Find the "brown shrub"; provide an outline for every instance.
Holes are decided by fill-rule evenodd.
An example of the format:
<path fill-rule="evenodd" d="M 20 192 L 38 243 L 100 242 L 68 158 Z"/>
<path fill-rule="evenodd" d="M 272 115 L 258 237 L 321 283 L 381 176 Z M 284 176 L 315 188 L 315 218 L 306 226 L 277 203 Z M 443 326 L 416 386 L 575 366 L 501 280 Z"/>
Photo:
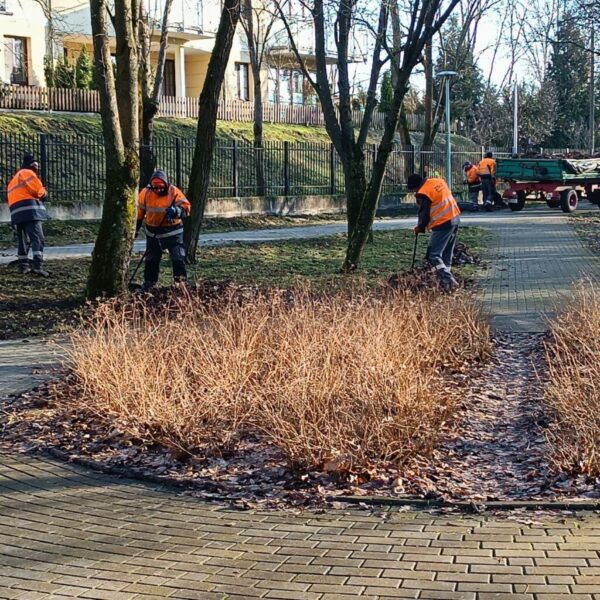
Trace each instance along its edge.
<path fill-rule="evenodd" d="M 545 345 L 548 381 L 545 392 L 545 401 L 549 409 L 552 420 L 548 432 L 548 436 L 553 452 L 553 461 L 557 467 L 568 471 L 600 475 L 600 291 L 593 283 L 582 283 L 577 287 L 568 307 L 551 323 L 551 336 Z"/>
<path fill-rule="evenodd" d="M 343 468 L 374 460 L 401 460 L 434 448 L 441 425 L 452 416 L 455 400 L 460 394 L 457 374 L 486 356 L 489 350 L 489 328 L 468 295 L 411 294 L 384 291 L 315 296 L 306 291 L 247 294 L 243 300 L 231 293 L 215 304 L 188 294 L 165 302 L 164 310 L 150 309 L 142 299 L 124 306 L 112 301 L 100 306 L 91 322 L 74 334 L 70 356 L 87 409 L 116 418 L 131 432 L 192 453 L 209 453 L 230 449 L 244 436 L 254 436 L 280 448 L 294 465 L 313 468 L 333 459 Z"/>

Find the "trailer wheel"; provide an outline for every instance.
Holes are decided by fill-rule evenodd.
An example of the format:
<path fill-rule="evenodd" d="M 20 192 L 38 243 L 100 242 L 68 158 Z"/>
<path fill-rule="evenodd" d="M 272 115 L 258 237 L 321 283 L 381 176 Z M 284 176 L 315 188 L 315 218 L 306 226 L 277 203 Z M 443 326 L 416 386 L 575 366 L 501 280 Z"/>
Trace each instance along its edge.
<path fill-rule="evenodd" d="M 520 211 L 524 208 L 526 196 L 526 192 L 522 190 L 517 192 L 517 203 L 509 203 L 509 207 L 511 211 L 516 212 Z"/>
<path fill-rule="evenodd" d="M 567 189 L 560 192 L 560 205 L 563 212 L 568 213 L 574 212 L 576 210 L 578 203 L 578 195 L 575 189 Z"/>

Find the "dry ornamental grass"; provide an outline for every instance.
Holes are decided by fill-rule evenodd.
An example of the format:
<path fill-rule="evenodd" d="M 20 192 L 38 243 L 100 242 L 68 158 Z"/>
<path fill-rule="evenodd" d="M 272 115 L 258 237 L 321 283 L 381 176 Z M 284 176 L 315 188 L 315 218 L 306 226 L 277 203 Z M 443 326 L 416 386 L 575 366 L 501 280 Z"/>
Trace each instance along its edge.
<path fill-rule="evenodd" d="M 416 454 L 429 452 L 436 444 L 442 425 L 452 417 L 466 370 L 489 355 L 489 328 L 470 296 L 465 292 L 449 295 L 382 290 L 318 296 L 308 291 L 251 293 L 242 298 L 234 292 L 213 302 L 185 292 L 166 300 L 159 310 L 140 298 L 126 305 L 113 301 L 100 306 L 91 322 L 74 334 L 70 354 L 82 407 L 115 420 L 130 433 L 198 456 L 234 451 L 237 441 L 251 436 L 279 448 L 294 467 L 323 468 L 324 464 L 341 471 L 376 461 L 403 461 Z"/>
<path fill-rule="evenodd" d="M 578 287 L 568 307 L 551 325 L 551 336 L 546 345 L 546 355 L 549 380 L 546 389 L 545 400 L 550 410 L 552 420 L 548 434 L 553 450 L 553 461 L 562 470 L 596 476 L 600 475 L 600 291 L 595 284 L 585 283 Z"/>

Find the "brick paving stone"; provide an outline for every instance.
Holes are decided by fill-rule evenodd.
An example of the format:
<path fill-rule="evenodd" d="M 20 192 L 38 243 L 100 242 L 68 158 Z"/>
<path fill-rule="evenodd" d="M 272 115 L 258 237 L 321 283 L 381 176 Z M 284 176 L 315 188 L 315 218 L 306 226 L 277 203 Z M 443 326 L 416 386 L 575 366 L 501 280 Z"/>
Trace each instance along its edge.
<path fill-rule="evenodd" d="M 430 514 L 426 512 L 388 510 L 383 519 L 381 510 L 291 514 L 280 511 L 236 511 L 216 503 L 211 504 L 159 487 L 107 476 L 39 456 L 26 456 L 0 451 L 0 598 L 33 600 L 73 597 L 122 600 L 165 597 L 185 599 L 280 598 L 331 600 L 406 598 L 455 600 L 600 600 L 600 516 L 592 514 L 536 517 L 536 524 L 526 525 L 504 517 Z M 517 214 L 499 213 L 470 220 L 493 226 L 496 235 L 487 260 L 495 264 L 482 277 L 482 298 L 498 329 L 539 331 L 542 312 L 551 312 L 557 300 L 564 298 L 571 282 L 583 274 L 600 273 L 600 263 L 579 242 L 562 213 L 536 210 Z M 39 341 L 0 343 L 0 388 L 4 394 L 25 390 L 45 377 L 44 366 L 56 362 L 55 351 Z"/>

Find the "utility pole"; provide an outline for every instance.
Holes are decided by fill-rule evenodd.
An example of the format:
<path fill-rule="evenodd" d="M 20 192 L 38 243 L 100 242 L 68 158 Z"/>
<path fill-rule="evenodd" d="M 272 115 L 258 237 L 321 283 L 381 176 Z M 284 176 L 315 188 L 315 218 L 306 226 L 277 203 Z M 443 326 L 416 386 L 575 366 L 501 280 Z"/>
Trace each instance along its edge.
<path fill-rule="evenodd" d="M 452 168 L 451 151 L 452 153 L 451 144 L 451 120 L 450 113 L 451 109 L 450 102 L 450 78 L 459 74 L 454 71 L 441 71 L 436 74 L 436 77 L 445 77 L 445 106 L 446 128 L 446 176 L 448 187 L 452 190 Z"/>
<path fill-rule="evenodd" d="M 518 96 L 518 88 L 517 79 L 515 78 L 514 88 L 513 93 L 513 141 L 512 154 L 516 156 L 518 155 Z"/>
<path fill-rule="evenodd" d="M 595 33 L 593 20 L 592 16 L 592 22 L 590 40 L 590 70 L 589 93 L 589 121 L 590 143 L 590 153 L 593 155 L 595 151 Z"/>

